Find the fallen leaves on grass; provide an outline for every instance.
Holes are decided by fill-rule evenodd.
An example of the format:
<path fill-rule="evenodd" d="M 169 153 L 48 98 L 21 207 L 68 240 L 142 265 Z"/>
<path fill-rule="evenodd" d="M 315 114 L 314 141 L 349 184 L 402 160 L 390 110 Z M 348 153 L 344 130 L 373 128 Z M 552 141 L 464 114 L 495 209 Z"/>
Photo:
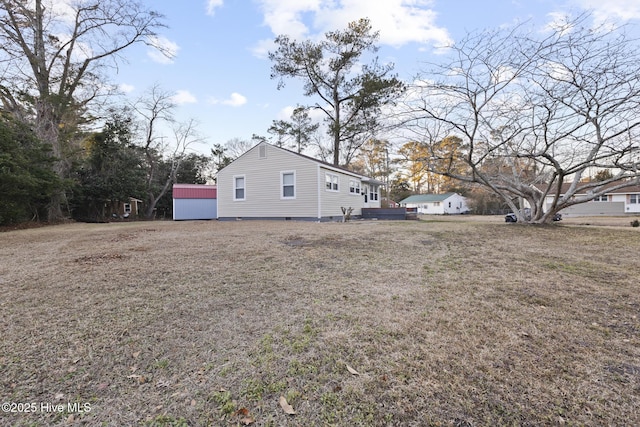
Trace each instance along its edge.
<path fill-rule="evenodd" d="M 346 365 L 347 370 L 353 375 L 360 375 L 360 373 L 350 366 L 348 365 Z"/>
<path fill-rule="evenodd" d="M 145 384 L 143 383 L 147 382 L 147 378 L 142 375 L 132 374 L 133 375 L 129 375 L 125 378 L 132 379 L 134 379 L 138 381 L 141 384 Z"/>
<path fill-rule="evenodd" d="M 234 414 L 236 416 L 241 417 L 239 421 L 244 425 L 250 425 L 254 423 L 255 423 L 255 419 L 249 415 L 249 411 L 248 409 L 243 407 L 243 408 L 238 409 Z"/>
<path fill-rule="evenodd" d="M 297 413 L 296 412 L 290 404 L 289 404 L 284 396 L 280 396 L 279 401 L 279 403 L 284 412 L 289 415 L 294 415 Z"/>

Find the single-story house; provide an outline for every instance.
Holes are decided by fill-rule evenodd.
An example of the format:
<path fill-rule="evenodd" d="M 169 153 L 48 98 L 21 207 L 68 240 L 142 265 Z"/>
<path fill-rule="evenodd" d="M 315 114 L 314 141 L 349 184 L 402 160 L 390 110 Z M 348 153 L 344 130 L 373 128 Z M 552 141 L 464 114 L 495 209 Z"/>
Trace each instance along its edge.
<path fill-rule="evenodd" d="M 172 189 L 173 205 L 173 220 L 189 220 L 212 219 L 217 218 L 217 187 L 213 185 L 185 184 L 174 184 Z"/>
<path fill-rule="evenodd" d="M 450 192 L 442 194 L 429 194 L 413 195 L 406 198 L 399 202 L 400 206 L 417 209 L 417 213 L 422 214 L 434 214 L 438 215 L 449 214 L 461 214 L 469 211 L 465 197 L 457 193 Z"/>
<path fill-rule="evenodd" d="M 261 142 L 247 151 L 219 172 L 217 180 L 218 220 L 255 219 L 307 220 L 322 221 L 341 220 L 343 215 L 342 208 L 352 208 L 352 217 L 361 217 L 362 208 L 380 208 L 380 188 L 381 182 L 337 166 L 263 142 Z"/>
<path fill-rule="evenodd" d="M 587 202 L 573 205 L 560 211 L 562 215 L 567 217 L 576 216 L 611 216 L 640 213 L 640 185 L 635 185 L 624 188 L 608 191 L 603 195 L 594 198 Z M 545 209 L 549 208 L 553 201 L 553 194 L 546 197 L 546 204 Z M 564 183 L 561 189 L 562 196 L 567 191 L 571 183 Z M 579 192 L 573 197 L 586 197 L 590 195 L 587 191 Z"/>

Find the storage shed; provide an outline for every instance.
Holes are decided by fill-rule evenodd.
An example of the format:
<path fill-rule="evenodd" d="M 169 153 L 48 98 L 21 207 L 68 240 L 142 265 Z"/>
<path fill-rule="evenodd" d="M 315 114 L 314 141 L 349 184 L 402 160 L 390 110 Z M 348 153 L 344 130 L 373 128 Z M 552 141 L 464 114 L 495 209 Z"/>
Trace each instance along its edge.
<path fill-rule="evenodd" d="M 217 187 L 213 185 L 187 184 L 173 184 L 173 220 L 192 220 L 217 219 Z"/>

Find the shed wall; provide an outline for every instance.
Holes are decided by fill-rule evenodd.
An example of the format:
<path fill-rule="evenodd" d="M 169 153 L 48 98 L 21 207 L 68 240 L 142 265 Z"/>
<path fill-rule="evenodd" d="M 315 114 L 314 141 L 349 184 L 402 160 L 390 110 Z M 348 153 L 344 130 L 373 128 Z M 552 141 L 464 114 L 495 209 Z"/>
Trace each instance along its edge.
<path fill-rule="evenodd" d="M 217 219 L 217 200 L 209 198 L 210 199 L 199 198 L 195 199 L 173 199 L 173 220 L 196 220 Z"/>

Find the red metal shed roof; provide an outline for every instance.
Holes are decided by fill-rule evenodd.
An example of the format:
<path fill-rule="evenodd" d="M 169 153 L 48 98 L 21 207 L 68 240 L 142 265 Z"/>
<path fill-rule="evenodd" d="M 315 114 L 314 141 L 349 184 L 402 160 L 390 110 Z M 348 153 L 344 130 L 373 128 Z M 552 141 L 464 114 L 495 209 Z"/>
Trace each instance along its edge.
<path fill-rule="evenodd" d="M 173 199 L 217 199 L 217 187 L 214 185 L 186 184 L 173 184 Z"/>

